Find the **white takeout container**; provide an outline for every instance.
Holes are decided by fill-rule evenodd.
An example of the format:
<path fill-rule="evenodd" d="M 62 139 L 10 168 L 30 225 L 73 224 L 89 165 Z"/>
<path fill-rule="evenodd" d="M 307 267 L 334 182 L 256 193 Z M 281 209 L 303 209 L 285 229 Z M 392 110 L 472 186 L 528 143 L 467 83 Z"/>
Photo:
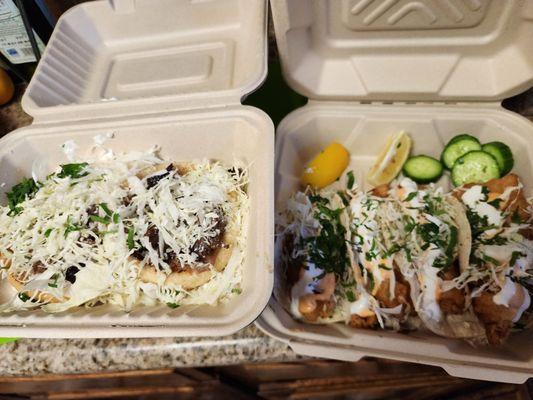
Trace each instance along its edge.
<path fill-rule="evenodd" d="M 339 141 L 350 151 L 352 166 L 361 183 L 388 136 L 401 130 L 409 132 L 413 140 L 413 154 L 427 154 L 438 158 L 445 143 L 457 133 L 471 133 L 483 142 L 502 140 L 513 149 L 517 171 L 525 184 L 528 195 L 533 195 L 533 123 L 501 107 L 500 100 L 530 87 L 533 83 L 533 2 L 516 0 L 502 1 L 477 0 L 473 1 L 343 0 L 333 1 L 271 0 L 277 40 L 285 78 L 294 89 L 310 98 L 309 103 L 286 117 L 278 126 L 276 141 L 276 209 L 283 209 L 289 196 L 297 190 L 304 165 L 331 141 Z M 264 332 L 287 343 L 297 354 L 350 361 L 355 361 L 365 356 L 374 356 L 440 366 L 453 376 L 505 382 L 520 383 L 533 376 L 533 344 L 531 330 L 513 334 L 502 348 L 474 348 L 460 340 L 452 340 L 421 332 L 405 334 L 386 331 L 357 330 L 341 324 L 322 326 L 296 322 L 273 297 L 257 323 Z M 444 177 L 440 184 L 449 186 L 449 179 Z"/>
<path fill-rule="evenodd" d="M 112 0 L 85 3 L 71 9 L 60 19 L 34 76 L 22 100 L 23 109 L 35 118 L 32 125 L 15 131 L 0 140 L 0 182 L 6 182 L 0 190 L 1 201 L 5 203 L 5 193 L 23 177 L 30 175 L 34 159 L 47 159 L 50 170 L 67 161 L 60 145 L 71 138 L 82 149 L 91 147 L 95 135 L 111 133 L 115 136 L 104 145 L 116 151 L 146 150 L 154 145 L 159 145 L 164 158 L 181 161 L 209 158 L 231 163 L 235 157 L 251 165 L 248 190 L 251 202 L 243 278 L 243 292 L 228 303 L 220 306 L 183 307 L 173 310 L 165 306 L 143 307 L 127 313 L 106 305 L 90 309 L 79 308 L 59 314 L 46 314 L 41 311 L 17 312 L 0 316 L 0 336 L 54 338 L 107 337 L 210 336 L 231 334 L 251 323 L 265 307 L 271 294 L 273 281 L 273 189 L 274 131 L 272 122 L 261 110 L 241 105 L 241 98 L 259 86 L 267 74 L 266 49 L 267 3 L 263 0 Z M 0 297 L 5 298 L 10 287 L 5 281 L 0 284 Z"/>

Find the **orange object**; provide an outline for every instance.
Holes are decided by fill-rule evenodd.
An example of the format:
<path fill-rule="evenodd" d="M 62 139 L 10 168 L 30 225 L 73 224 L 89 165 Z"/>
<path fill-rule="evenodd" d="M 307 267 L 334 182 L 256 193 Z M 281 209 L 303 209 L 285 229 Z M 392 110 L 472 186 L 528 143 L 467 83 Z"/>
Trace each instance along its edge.
<path fill-rule="evenodd" d="M 0 68 L 0 105 L 6 104 L 8 102 L 12 99 L 14 92 L 14 87 L 13 83 L 11 79 L 5 70 Z"/>
<path fill-rule="evenodd" d="M 302 181 L 305 185 L 309 185 L 316 188 L 322 188 L 332 183 L 340 177 L 348 165 L 350 156 L 349 153 L 345 147 L 339 143 L 333 142 L 321 152 L 307 165 L 302 176 Z"/>

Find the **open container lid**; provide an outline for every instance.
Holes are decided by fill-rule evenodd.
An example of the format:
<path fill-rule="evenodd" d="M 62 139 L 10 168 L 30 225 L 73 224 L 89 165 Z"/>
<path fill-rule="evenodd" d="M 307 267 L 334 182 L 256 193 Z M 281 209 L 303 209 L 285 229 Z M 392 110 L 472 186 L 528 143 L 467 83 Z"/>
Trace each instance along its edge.
<path fill-rule="evenodd" d="M 267 2 L 263 0 L 115 0 L 85 3 L 73 8 L 61 17 L 23 100 L 25 110 L 38 119 L 35 124 L 14 131 L 0 140 L 0 200 L 5 201 L 5 192 L 34 169 L 49 173 L 51 167 L 71 161 L 60 147 L 71 139 L 84 154 L 107 137 L 105 148 L 121 153 L 151 148 L 155 143 L 165 159 L 179 161 L 211 159 L 227 162 L 240 160 L 249 166 L 249 217 L 244 226 L 247 231 L 242 268 L 242 294 L 214 307 L 207 305 L 186 305 L 173 309 L 164 304 L 142 305 L 126 312 L 111 304 L 91 308 L 81 307 L 61 313 L 48 314 L 41 310 L 19 311 L 1 315 L 0 336 L 73 338 L 88 337 L 220 336 L 234 333 L 254 321 L 268 301 L 272 292 L 274 127 L 268 116 L 258 109 L 240 104 L 242 96 L 257 87 L 267 74 L 266 43 Z M 17 293 L 6 278 L 0 281 L 0 303 Z M 101 100 L 115 97 L 114 102 Z"/>
<path fill-rule="evenodd" d="M 426 101 L 469 102 L 497 101 L 521 92 L 533 85 L 533 1 L 525 0 L 337 0 L 332 1 L 310 0 L 271 0 L 277 42 L 285 78 L 293 89 L 312 99 L 325 100 L 378 101 Z"/>
<path fill-rule="evenodd" d="M 236 103 L 262 83 L 267 74 L 266 11 L 267 3 L 263 0 L 104 0 L 85 3 L 73 8 L 63 15 L 55 29 L 42 59 L 22 100 L 23 110 L 40 121 L 74 120 L 190 108 Z"/>
<path fill-rule="evenodd" d="M 280 201 L 299 184 L 303 165 L 333 140 L 345 144 L 350 151 L 353 169 L 370 167 L 387 135 L 402 128 L 423 140 L 414 140 L 416 153 L 437 156 L 438 148 L 458 133 L 475 129 L 484 141 L 498 140 L 503 133 L 516 149 L 528 183 L 531 177 L 531 142 L 533 127 L 530 122 L 513 113 L 498 109 L 497 101 L 521 91 L 533 84 L 533 1 L 467 0 L 271 0 L 274 23 L 285 78 L 294 89 L 311 98 L 310 104 L 292 113 L 281 122 L 277 130 L 276 147 L 276 183 L 281 189 L 276 192 L 276 200 Z M 352 361 L 368 355 L 440 366 L 453 376 L 517 383 L 522 383 L 532 376 L 533 360 L 531 356 L 529 331 L 518 332 L 515 341 L 502 348 L 479 349 L 459 340 L 452 340 L 421 331 L 404 334 L 383 330 L 376 331 L 352 328 L 343 324 L 320 325 L 297 322 L 273 296 L 268 306 L 256 323 L 265 333 L 286 343 L 298 354 Z M 373 102 L 440 102 L 436 104 L 396 105 L 364 105 Z M 468 102 L 472 104 L 446 105 L 441 102 Z"/>

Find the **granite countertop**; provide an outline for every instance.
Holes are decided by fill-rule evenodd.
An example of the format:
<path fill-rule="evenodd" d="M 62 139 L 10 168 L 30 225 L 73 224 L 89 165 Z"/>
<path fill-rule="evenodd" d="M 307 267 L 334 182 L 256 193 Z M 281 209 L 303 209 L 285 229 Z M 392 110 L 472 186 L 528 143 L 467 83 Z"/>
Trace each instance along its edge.
<path fill-rule="evenodd" d="M 21 339 L 0 347 L 0 375 L 22 375 L 84 373 L 103 371 L 123 371 L 128 370 L 225 365 L 265 361 L 289 361 L 300 359 L 287 345 L 266 336 L 254 326 L 251 325 L 233 335 L 221 337 L 194 338 L 100 339 Z"/>
<path fill-rule="evenodd" d="M 250 325 L 236 334 L 222 337 L 192 338 L 100 339 L 23 339 L 0 346 L 0 375 L 25 375 L 98 372 L 103 370 L 110 371 L 122 371 L 126 370 L 225 365 L 251 362 L 295 360 L 299 358 L 287 345 L 265 335 L 254 326 Z M 33 120 L 21 109 L 20 102 L 24 87 L 17 87 L 14 100 L 6 106 L 0 107 L 0 137 L 17 128 L 29 125 Z"/>

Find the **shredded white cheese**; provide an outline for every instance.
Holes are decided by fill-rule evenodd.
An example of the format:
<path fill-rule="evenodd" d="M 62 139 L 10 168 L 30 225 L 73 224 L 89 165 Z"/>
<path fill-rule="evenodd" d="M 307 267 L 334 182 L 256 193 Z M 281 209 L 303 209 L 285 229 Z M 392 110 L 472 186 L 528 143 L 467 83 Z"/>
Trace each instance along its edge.
<path fill-rule="evenodd" d="M 38 191 L 19 203 L 17 213 L 8 206 L 0 206 L 0 262 L 2 277 L 18 280 L 18 294 L 0 307 L 0 312 L 41 306 L 45 311 L 57 312 L 81 305 L 91 306 L 108 302 L 130 311 L 135 305 L 161 302 L 176 307 L 182 304 L 216 304 L 227 299 L 240 291 L 246 236 L 249 201 L 246 193 L 247 169 L 238 162 L 228 167 L 218 162 L 202 161 L 194 162 L 187 173 L 181 174 L 167 161 L 160 158 L 155 151 L 117 154 L 105 149 L 73 173 L 63 166 L 40 182 Z M 211 279 L 199 286 L 191 289 L 165 283 L 166 276 L 185 270 L 195 273 L 207 269 L 212 271 Z M 218 247 L 231 245 L 231 255 L 223 270 L 215 270 L 209 257 Z M 140 280 L 142 268 L 155 267 L 158 283 L 145 283 Z M 169 165 L 168 170 L 157 171 L 141 179 L 137 176 L 140 171 L 161 165 Z M 62 146 L 71 160 L 77 145 L 71 141 Z M 99 147 L 109 136 L 94 139 Z M 223 242 L 229 236 L 231 243 Z"/>

